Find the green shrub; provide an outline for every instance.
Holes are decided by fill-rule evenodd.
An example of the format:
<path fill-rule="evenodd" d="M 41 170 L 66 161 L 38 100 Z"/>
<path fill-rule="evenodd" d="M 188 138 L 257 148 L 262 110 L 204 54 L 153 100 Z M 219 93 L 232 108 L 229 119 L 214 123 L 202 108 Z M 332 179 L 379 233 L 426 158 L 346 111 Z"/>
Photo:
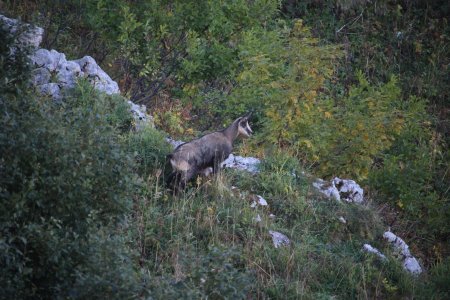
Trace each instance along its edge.
<path fill-rule="evenodd" d="M 22 71 L 27 60 L 15 59 L 12 65 L 8 56 L 8 48 L 2 44 L 0 90 L 0 173 L 0 262 L 2 269 L 0 276 L 1 298 L 16 299 L 80 298 L 88 282 L 95 278 L 102 288 L 98 290 L 91 289 L 90 297 L 100 297 L 104 290 L 111 289 L 111 295 L 119 298 L 135 294 L 136 281 L 128 281 L 123 278 L 134 278 L 134 267 L 127 262 L 128 251 L 124 240 L 117 238 L 115 231 L 131 208 L 131 198 L 136 188 L 132 158 L 120 142 L 119 133 L 116 129 L 120 125 L 110 120 L 120 99 L 100 94 L 85 83 L 58 103 L 46 98 L 36 97 L 27 87 L 27 83 Z"/>
<path fill-rule="evenodd" d="M 167 155 L 172 151 L 172 147 L 165 139 L 163 133 L 149 126 L 148 126 L 139 131 L 130 133 L 127 143 L 128 143 L 128 148 L 131 154 L 134 155 L 136 161 L 138 173 L 145 179 L 150 175 L 154 175 L 158 168 L 168 172 L 171 169 L 165 165 Z"/>
<path fill-rule="evenodd" d="M 441 175 L 435 171 L 440 168 L 439 164 L 445 163 L 441 147 L 436 141 L 436 135 L 432 128 L 432 119 L 426 112 L 426 104 L 423 100 L 413 98 L 403 104 L 404 118 L 405 123 L 403 132 L 396 138 L 391 147 L 379 156 L 378 161 L 372 168 L 368 181 L 372 187 L 376 189 L 380 198 L 396 207 L 409 219 L 420 221 L 420 227 L 415 230 L 422 234 L 431 233 L 437 237 L 446 237 L 450 231 L 449 199 L 445 199 L 445 191 L 437 185 L 444 178 L 435 178 Z M 428 246 L 432 247 L 433 242 L 429 240 Z"/>

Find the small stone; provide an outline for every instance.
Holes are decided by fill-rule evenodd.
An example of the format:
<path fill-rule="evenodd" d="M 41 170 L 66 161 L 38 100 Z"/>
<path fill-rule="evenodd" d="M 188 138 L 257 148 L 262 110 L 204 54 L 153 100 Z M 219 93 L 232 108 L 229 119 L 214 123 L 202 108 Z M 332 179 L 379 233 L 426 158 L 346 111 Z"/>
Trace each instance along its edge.
<path fill-rule="evenodd" d="M 403 265 L 404 269 L 406 270 L 413 275 L 418 275 L 422 273 L 422 269 L 419 263 L 415 257 L 411 256 L 412 257 L 408 257 L 404 260 Z"/>
<path fill-rule="evenodd" d="M 97 89 L 104 92 L 108 94 L 119 94 L 120 92 L 119 88 L 117 83 L 111 79 L 109 75 L 102 70 L 91 56 L 86 56 L 73 62 L 77 63 L 80 67 L 82 72 L 91 82 Z"/>
<path fill-rule="evenodd" d="M 323 194 L 330 198 L 336 199 L 338 201 L 344 200 L 344 201 L 361 204 L 364 200 L 363 195 L 363 190 L 355 181 L 347 179 L 341 179 L 336 177 L 329 182 L 327 182 L 321 179 L 317 179 L 312 185 L 317 189 Z"/>
<path fill-rule="evenodd" d="M 383 236 L 402 257 L 403 261 L 403 266 L 405 270 L 413 275 L 418 275 L 422 273 L 422 269 L 419 263 L 415 257 L 410 253 L 409 246 L 404 242 L 405 241 L 390 231 L 386 231 Z"/>
<path fill-rule="evenodd" d="M 256 195 L 256 196 L 258 200 L 258 204 L 261 206 L 267 206 L 268 204 L 266 200 L 260 196 L 258 195 Z"/>
<path fill-rule="evenodd" d="M 281 246 L 290 244 L 290 242 L 289 238 L 285 235 L 279 232 L 273 231 L 270 230 L 269 233 L 272 237 L 273 243 L 275 247 L 275 248 L 279 248 Z"/>
<path fill-rule="evenodd" d="M 386 260 L 386 256 L 384 255 L 377 249 L 368 244 L 364 244 L 363 246 L 363 250 L 369 253 L 372 253 L 376 255 L 383 260 Z"/>
<path fill-rule="evenodd" d="M 344 217 L 341 216 L 338 218 L 341 223 L 346 224 L 347 223 Z"/>

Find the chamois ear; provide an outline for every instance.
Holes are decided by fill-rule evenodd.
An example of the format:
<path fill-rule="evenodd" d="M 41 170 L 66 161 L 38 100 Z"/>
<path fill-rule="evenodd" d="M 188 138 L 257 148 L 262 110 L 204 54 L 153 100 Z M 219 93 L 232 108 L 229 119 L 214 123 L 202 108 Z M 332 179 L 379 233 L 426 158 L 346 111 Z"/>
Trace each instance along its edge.
<path fill-rule="evenodd" d="M 249 120 L 252 114 L 252 112 L 249 112 L 247 113 L 243 116 L 240 118 L 240 122 L 245 122 Z"/>
<path fill-rule="evenodd" d="M 247 119 L 251 119 L 250 118 L 253 112 L 251 111 L 249 112 L 243 116 Z"/>

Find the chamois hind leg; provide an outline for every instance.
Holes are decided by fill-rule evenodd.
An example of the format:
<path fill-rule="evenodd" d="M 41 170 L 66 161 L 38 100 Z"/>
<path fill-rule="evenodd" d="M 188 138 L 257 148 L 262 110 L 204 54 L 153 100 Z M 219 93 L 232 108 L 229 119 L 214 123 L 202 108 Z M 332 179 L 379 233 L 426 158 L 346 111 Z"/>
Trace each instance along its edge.
<path fill-rule="evenodd" d="M 198 172 L 194 169 L 183 172 L 177 172 L 175 171 L 170 174 L 168 179 L 167 182 L 167 186 L 173 190 L 175 194 L 177 194 L 181 191 L 185 189 L 188 183 L 197 173 Z"/>
<path fill-rule="evenodd" d="M 190 180 L 196 176 L 197 174 L 197 170 L 196 168 L 192 168 L 185 172 L 183 172 L 182 177 L 180 182 L 180 186 L 184 189 Z"/>
<path fill-rule="evenodd" d="M 175 194 L 177 194 L 185 188 L 186 184 L 185 177 L 186 179 L 185 172 L 173 171 L 168 177 L 166 184 L 167 188 L 169 188 Z"/>

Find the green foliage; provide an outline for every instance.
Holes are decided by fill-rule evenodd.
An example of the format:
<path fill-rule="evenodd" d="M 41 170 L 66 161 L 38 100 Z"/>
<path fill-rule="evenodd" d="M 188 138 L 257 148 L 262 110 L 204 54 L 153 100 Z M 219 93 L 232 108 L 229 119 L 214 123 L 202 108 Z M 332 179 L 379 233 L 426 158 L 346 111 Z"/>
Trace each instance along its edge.
<path fill-rule="evenodd" d="M 389 82 L 378 87 L 372 87 L 360 72 L 358 76 L 358 85 L 350 87 L 349 93 L 334 110 L 336 116 L 328 130 L 334 133 L 329 135 L 330 148 L 326 152 L 321 154 L 323 162 L 320 166 L 321 171 L 328 175 L 337 174 L 341 176 L 348 176 L 361 180 L 366 179 L 375 158 L 379 156 L 383 151 L 389 149 L 396 138 L 403 128 L 407 112 L 401 109 L 399 100 L 400 90 L 397 85 L 397 80 L 393 77 Z"/>
<path fill-rule="evenodd" d="M 165 167 L 164 164 L 166 160 L 166 156 L 171 152 L 172 148 L 165 139 L 164 135 L 160 131 L 148 126 L 141 130 L 129 134 L 127 142 L 129 151 L 133 154 L 137 163 L 137 170 L 139 175 L 146 179 L 149 175 L 153 176 L 155 171 Z"/>
<path fill-rule="evenodd" d="M 238 78 L 239 86 L 233 90 L 232 97 L 224 106 L 230 111 L 255 109 L 263 120 L 261 139 L 265 143 L 276 144 L 296 154 L 305 161 L 319 164 L 319 171 L 325 175 L 353 176 L 359 179 L 367 178 L 373 159 L 383 151 L 391 146 L 392 141 L 402 128 L 401 111 L 399 107 L 400 90 L 395 77 L 380 87 L 372 87 L 360 73 L 358 86 L 351 87 L 347 97 L 341 100 L 333 100 L 327 88 L 327 80 L 333 80 L 334 62 L 342 54 L 338 47 L 320 45 L 317 39 L 313 38 L 308 27 L 304 26 L 301 20 L 297 20 L 291 30 L 284 26 L 283 31 L 261 32 L 251 32 L 246 35 L 240 49 L 243 66 Z"/>
<path fill-rule="evenodd" d="M 355 82 L 355 69 L 362 70 L 366 78 L 381 88 L 388 79 L 395 73 L 401 92 L 397 97 L 395 108 L 398 114 L 397 119 L 403 123 L 402 130 L 394 135 L 384 134 L 388 139 L 381 143 L 370 140 L 359 145 L 370 145 L 381 151 L 374 155 L 373 166 L 367 171 L 367 167 L 372 163 L 368 160 L 362 160 L 360 155 L 349 150 L 343 152 L 349 156 L 355 155 L 363 164 L 358 163 L 358 167 L 363 167 L 362 177 L 367 177 L 372 190 L 376 192 L 380 203 L 389 203 L 402 213 L 400 222 L 408 222 L 419 240 L 423 240 L 423 248 L 428 249 L 441 242 L 448 245 L 449 218 L 448 211 L 450 200 L 448 187 L 449 177 L 448 160 L 449 129 L 448 124 L 448 98 L 449 82 L 448 69 L 449 47 L 448 4 L 444 1 L 425 2 L 385 1 L 380 2 L 323 0 L 302 2 L 284 1 L 282 11 L 291 18 L 298 17 L 304 18 L 318 36 L 324 41 L 343 44 L 345 58 L 337 69 L 339 77 L 330 88 L 333 94 L 339 97 L 345 96 L 347 88 Z M 332 159 L 329 166 L 320 161 L 320 167 L 332 170 L 337 161 Z"/>
<path fill-rule="evenodd" d="M 432 269 L 431 274 L 431 283 L 432 281 L 431 288 L 439 292 L 439 298 L 446 298 L 450 296 L 450 289 L 448 285 L 449 281 L 450 267 L 450 260 L 448 257 L 439 263 Z"/>
<path fill-rule="evenodd" d="M 116 289 L 112 295 L 119 297 L 134 294 L 136 281 L 129 282 L 123 278 L 134 276 L 133 266 L 121 260 L 113 262 L 119 254 L 129 252 L 123 240 L 117 238 L 113 230 L 131 209 L 131 197 L 135 188 L 132 160 L 120 143 L 116 123 L 112 123 L 111 117 L 122 99 L 98 94 L 88 84 L 83 84 L 71 95 L 67 95 L 61 103 L 56 103 L 48 99 L 35 97 L 27 88 L 27 83 L 20 73 L 23 67 L 18 58 L 9 66 L 8 49 L 6 45 L 1 52 L 2 74 L 0 85 L 1 95 L 0 110 L 2 130 L 0 136 L 0 202 L 1 258 L 2 272 L 0 276 L 2 295 L 5 299 L 20 298 L 46 299 L 56 297 L 78 298 L 84 287 L 85 279 L 96 277 L 97 282 L 102 282 L 102 289 Z M 106 269 L 112 272 L 99 272 Z M 110 249 L 111 243 L 116 246 Z"/>
<path fill-rule="evenodd" d="M 438 181 L 435 177 L 440 175 L 434 173 L 438 164 L 442 158 L 442 151 L 435 141 L 436 137 L 431 128 L 432 120 L 426 112 L 426 103 L 419 99 L 411 99 L 403 104 L 405 113 L 404 120 L 404 129 L 394 142 L 391 148 L 380 156 L 379 163 L 375 165 L 370 174 L 369 182 L 379 193 L 384 200 L 391 203 L 410 218 L 420 220 L 422 227 L 417 231 L 430 232 L 438 236 L 446 236 L 450 231 L 449 216 L 447 208 L 449 203 L 436 191 L 440 190 L 435 185 Z"/>
<path fill-rule="evenodd" d="M 254 110 L 257 136 L 249 145 L 265 159 L 257 176 L 225 171 L 212 180 L 200 179 L 180 196 L 169 195 L 161 185 L 165 156 L 170 150 L 161 133 L 149 127 L 139 132 L 130 132 L 132 120 L 127 104 L 120 97 L 97 94 L 85 81 L 59 104 L 32 96 L 23 85 L 28 69 L 23 56 L 1 58 L 0 206 L 0 257 L 3 272 L 0 277 L 4 298 L 130 298 L 143 297 L 168 298 L 448 298 L 448 245 L 449 227 L 447 126 L 448 70 L 448 29 L 444 3 L 346 1 L 170 1 L 76 1 L 30 1 L 7 1 L 7 9 L 45 26 L 44 47 L 62 50 L 74 58 L 88 53 L 113 70 L 122 90 L 133 98 L 146 103 L 157 118 L 155 123 L 176 136 L 211 129 L 249 110 Z M 391 203 L 411 225 L 408 229 L 422 258 L 433 251 L 432 257 L 424 262 L 430 273 L 417 279 L 408 276 L 381 241 L 382 217 L 372 207 L 341 204 L 323 199 L 312 190 L 308 179 L 303 173 L 302 162 L 320 176 L 350 176 L 364 181 L 381 203 Z M 291 246 L 273 249 L 268 230 L 284 232 L 291 240 Z M 361 251 L 361 245 L 370 241 L 390 258 L 384 262 Z M 269 207 L 249 207 L 257 193 L 269 201 Z M 8 49 L 5 42 L 0 48 L 4 54 Z M 344 225 L 339 220 L 339 215 L 348 221 Z M 429 117 L 434 110 L 439 118 Z M 278 4 L 284 14 L 278 16 Z"/>
<path fill-rule="evenodd" d="M 131 84 L 132 99 L 146 102 L 160 92 L 165 86 L 167 79 L 176 80 L 179 92 L 188 84 L 199 84 L 209 87 L 214 80 L 226 78 L 232 76 L 238 63 L 236 47 L 234 45 L 239 41 L 241 32 L 267 20 L 276 13 L 277 1 L 249 1 L 243 0 L 230 2 L 214 1 L 176 1 L 169 3 L 162 1 L 147 1 L 137 3 L 123 0 L 119 1 L 101 0 L 103 1 L 87 1 L 89 12 L 88 22 L 96 32 L 100 32 L 103 37 L 116 50 L 114 55 L 121 60 L 126 76 L 140 80 Z"/>

